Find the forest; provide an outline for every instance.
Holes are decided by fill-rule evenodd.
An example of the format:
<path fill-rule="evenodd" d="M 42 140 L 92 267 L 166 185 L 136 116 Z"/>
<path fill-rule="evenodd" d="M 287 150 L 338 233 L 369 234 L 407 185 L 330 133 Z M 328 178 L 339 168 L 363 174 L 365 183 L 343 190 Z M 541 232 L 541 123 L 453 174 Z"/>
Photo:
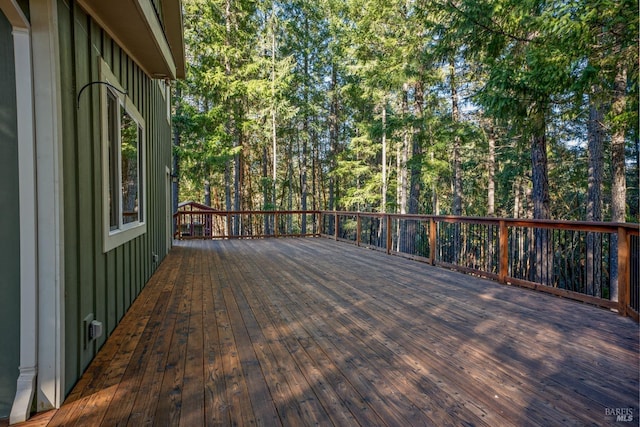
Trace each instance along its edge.
<path fill-rule="evenodd" d="M 253 0 L 183 0 L 187 77 L 173 86 L 174 166 L 180 201 L 195 200 L 220 210 L 333 210 L 623 222 L 640 222 L 638 194 L 640 148 L 638 106 L 638 0 L 629 0 Z"/>

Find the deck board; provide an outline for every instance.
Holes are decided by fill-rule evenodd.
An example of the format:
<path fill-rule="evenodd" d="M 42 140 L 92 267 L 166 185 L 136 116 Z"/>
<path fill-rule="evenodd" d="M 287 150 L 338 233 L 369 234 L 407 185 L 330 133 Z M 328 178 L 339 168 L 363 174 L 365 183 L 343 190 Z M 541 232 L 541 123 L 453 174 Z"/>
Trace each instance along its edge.
<path fill-rule="evenodd" d="M 638 420 L 638 324 L 611 312 L 538 292 L 507 286 L 323 238 L 181 242 L 172 250 L 60 409 L 47 425 L 260 425 L 415 426 L 472 425 L 476 426 L 567 425 L 615 425 L 615 417 L 607 416 L 604 409 L 634 408 L 634 418 Z"/>

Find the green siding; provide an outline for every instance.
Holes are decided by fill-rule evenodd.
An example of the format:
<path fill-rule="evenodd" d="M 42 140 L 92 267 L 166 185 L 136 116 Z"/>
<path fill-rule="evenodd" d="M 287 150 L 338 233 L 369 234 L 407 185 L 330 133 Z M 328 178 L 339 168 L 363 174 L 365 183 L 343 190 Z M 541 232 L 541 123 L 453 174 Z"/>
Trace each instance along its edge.
<path fill-rule="evenodd" d="M 117 43 L 78 7 L 59 0 L 59 19 L 62 89 L 65 253 L 65 389 L 68 393 L 100 348 L 115 328 L 157 267 L 152 260 L 152 252 L 162 257 L 166 252 L 165 226 L 165 167 L 170 165 L 171 157 L 170 127 L 166 119 L 166 104 L 157 83 L 146 76 Z M 100 80 L 99 58 L 103 58 L 118 79 L 145 120 L 146 190 L 145 194 L 147 233 L 107 253 L 103 253 L 102 204 L 100 85 L 94 85 L 83 92 L 78 105 L 76 100 L 78 90 L 87 83 Z M 103 322 L 105 335 L 84 349 L 82 322 L 88 314 Z"/>
<path fill-rule="evenodd" d="M 19 375 L 20 315 L 20 298 L 19 243 L 20 236 L 19 231 L 18 151 L 14 57 L 12 29 L 4 14 L 0 11 L 0 184 L 0 204 L 3 210 L 0 216 L 0 340 L 2 347 L 0 354 L 0 419 L 9 416 L 16 389 L 16 381 Z"/>

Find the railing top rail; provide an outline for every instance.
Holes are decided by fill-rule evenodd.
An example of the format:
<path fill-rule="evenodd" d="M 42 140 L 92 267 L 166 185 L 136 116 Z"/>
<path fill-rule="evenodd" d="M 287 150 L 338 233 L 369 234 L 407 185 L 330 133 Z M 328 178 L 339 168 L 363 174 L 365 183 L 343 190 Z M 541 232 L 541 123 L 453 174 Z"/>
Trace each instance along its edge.
<path fill-rule="evenodd" d="M 181 215 L 186 216 L 203 214 L 220 216 L 235 215 L 268 215 L 272 214 L 287 215 L 307 214 L 309 215 L 322 214 L 346 216 L 356 216 L 382 218 L 388 216 L 392 218 L 399 218 L 413 220 L 434 220 L 440 222 L 452 223 L 499 224 L 503 221 L 506 225 L 518 227 L 536 227 L 554 229 L 560 229 L 580 231 L 605 232 L 615 233 L 619 228 L 623 228 L 632 235 L 640 235 L 640 224 L 634 223 L 599 222 L 532 219 L 516 218 L 482 217 L 474 217 L 443 215 L 431 215 L 384 213 L 374 212 L 342 211 L 314 210 L 277 210 L 265 211 L 261 210 L 233 211 L 207 210 L 199 209 L 198 210 L 178 211 L 173 214 L 174 217 Z"/>
<path fill-rule="evenodd" d="M 224 213 L 227 211 L 223 211 L 216 209 L 210 208 L 210 209 L 199 207 L 194 209 L 194 208 L 185 209 L 181 207 L 173 214 L 178 213 L 189 213 L 194 212 L 219 213 Z"/>
<path fill-rule="evenodd" d="M 223 216 L 230 215 L 247 215 L 282 214 L 306 214 L 310 215 L 322 213 L 318 210 L 308 210 L 304 211 L 300 210 L 272 210 L 268 211 L 260 210 L 236 211 L 205 210 L 193 210 L 191 211 L 178 211 L 173 214 L 174 217 L 180 215 L 189 215 L 206 214 Z"/>
<path fill-rule="evenodd" d="M 600 222 L 555 220 L 530 219 L 516 218 L 482 217 L 474 217 L 443 215 L 430 215 L 406 214 L 347 211 L 320 211 L 326 214 L 336 214 L 344 216 L 353 216 L 380 217 L 389 216 L 393 218 L 400 217 L 400 218 L 416 220 L 435 220 L 440 222 L 455 223 L 459 222 L 472 223 L 477 223 L 498 224 L 502 221 L 509 225 L 527 227 L 535 226 L 545 228 L 563 229 L 600 232 L 616 232 L 619 227 L 625 228 L 633 234 L 638 234 L 640 231 L 640 224 L 634 223 Z"/>

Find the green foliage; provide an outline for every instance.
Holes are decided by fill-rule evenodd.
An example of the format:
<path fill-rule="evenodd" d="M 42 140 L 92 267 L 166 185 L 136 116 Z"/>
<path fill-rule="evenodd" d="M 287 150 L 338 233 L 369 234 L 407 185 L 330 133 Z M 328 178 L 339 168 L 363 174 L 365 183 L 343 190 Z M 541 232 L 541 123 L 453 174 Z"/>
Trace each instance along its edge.
<path fill-rule="evenodd" d="M 495 214 L 502 216 L 530 215 L 532 183 L 531 137 L 544 137 L 547 143 L 550 216 L 565 219 L 584 219 L 587 182 L 587 119 L 590 99 L 605 110 L 605 173 L 612 167 L 608 142 L 614 132 L 622 132 L 627 139 L 629 219 L 637 221 L 637 190 L 638 114 L 638 5 L 636 0 L 412 0 L 293 0 L 288 2 L 241 0 L 184 0 L 188 77 L 181 83 L 173 121 L 182 141 L 174 152 L 180 158 L 182 189 L 198 199 L 205 179 L 218 191 L 217 207 L 227 208 L 232 194 L 243 208 L 299 208 L 308 201 L 308 208 L 326 208 L 332 199 L 338 208 L 378 211 L 407 210 L 410 198 L 418 198 L 417 209 L 424 213 L 451 213 L 454 175 L 453 144 L 459 140 L 464 214 L 486 216 L 489 183 L 488 136 L 495 137 Z M 614 83 L 624 70 L 627 82 L 625 94 L 616 93 Z M 613 99 L 621 99 L 622 109 L 612 109 Z M 603 194 L 612 191 L 606 179 Z M 454 100 L 460 107 L 454 115 Z"/>

